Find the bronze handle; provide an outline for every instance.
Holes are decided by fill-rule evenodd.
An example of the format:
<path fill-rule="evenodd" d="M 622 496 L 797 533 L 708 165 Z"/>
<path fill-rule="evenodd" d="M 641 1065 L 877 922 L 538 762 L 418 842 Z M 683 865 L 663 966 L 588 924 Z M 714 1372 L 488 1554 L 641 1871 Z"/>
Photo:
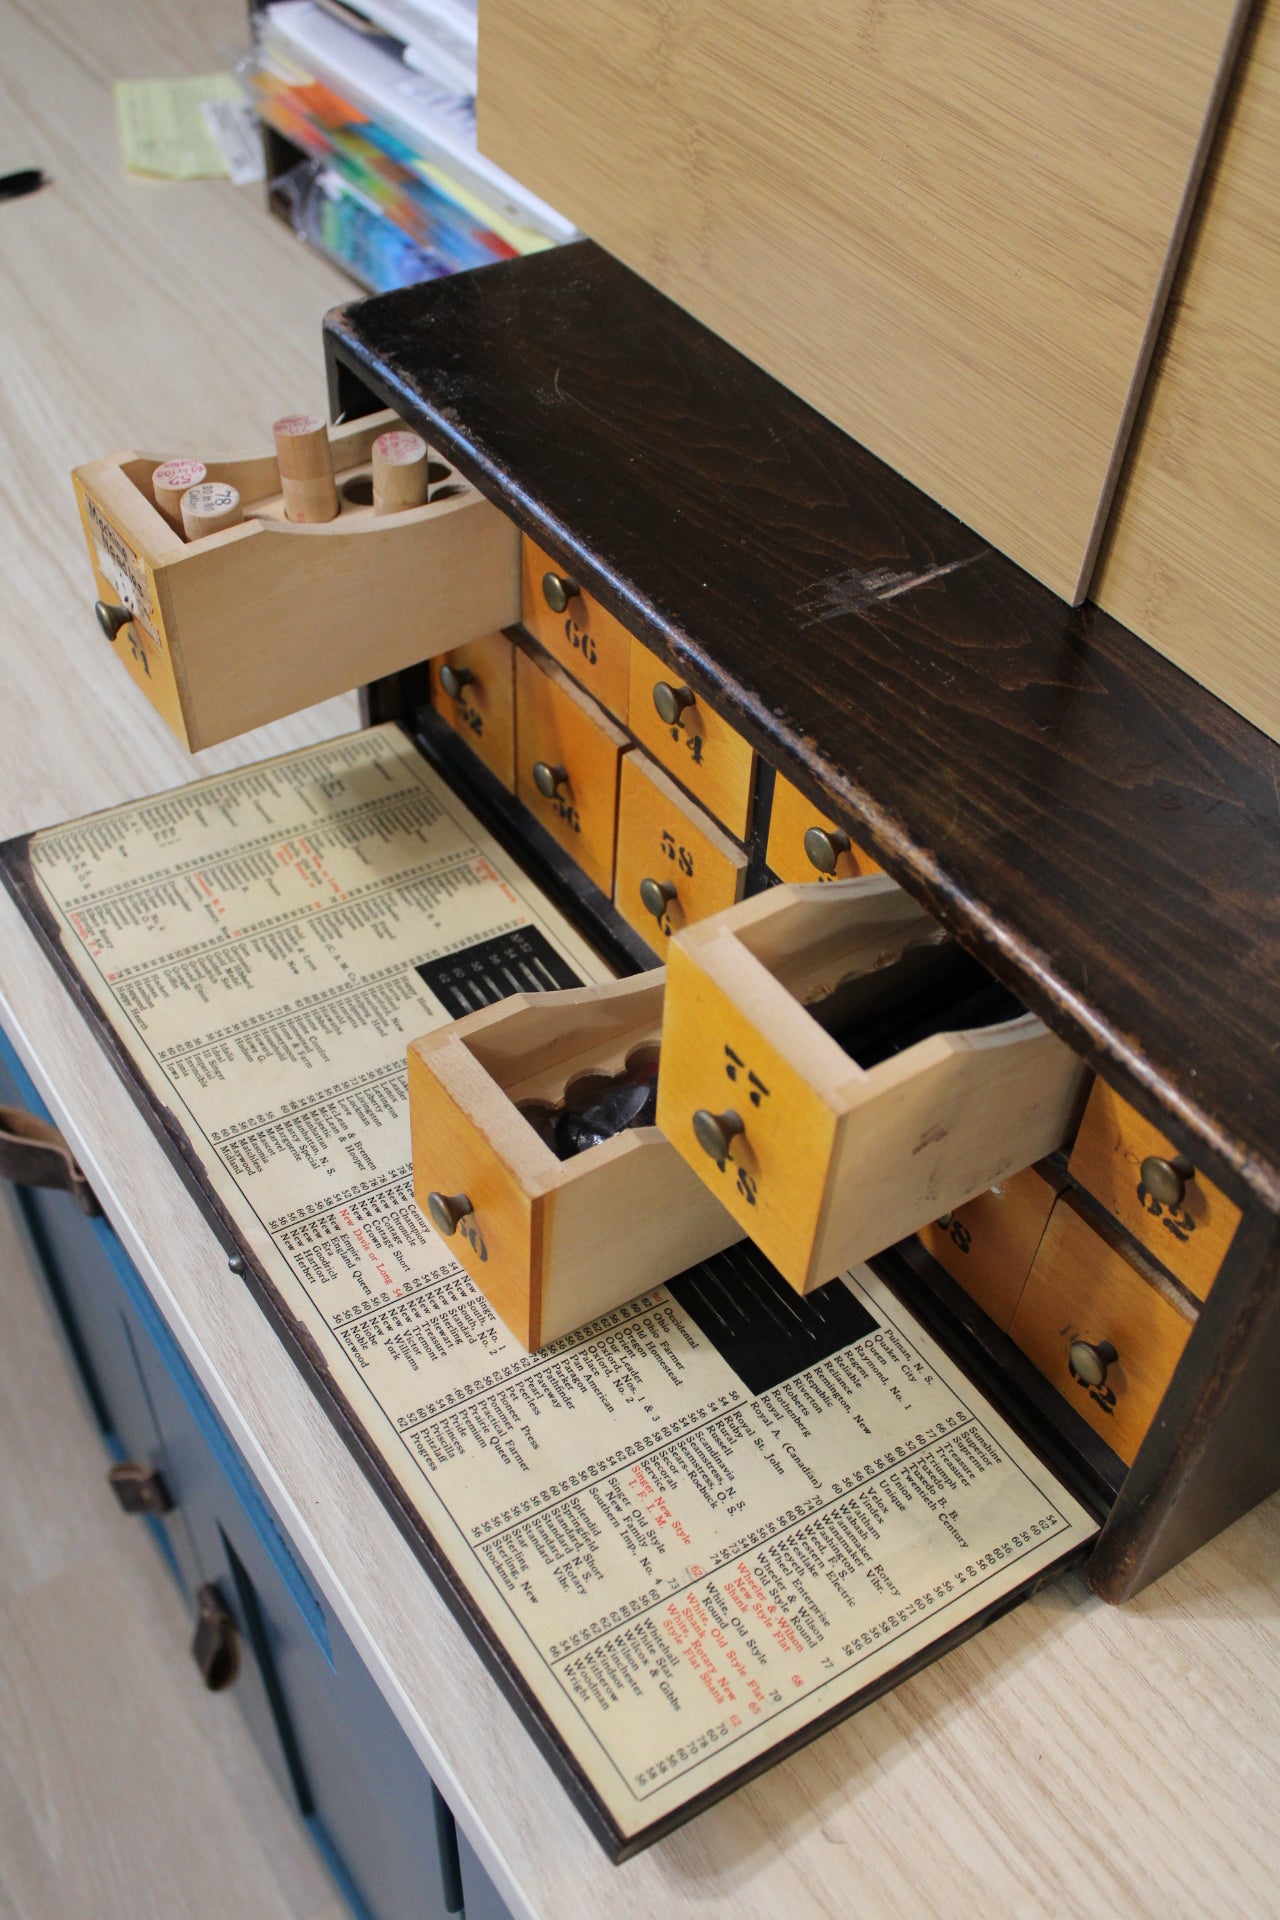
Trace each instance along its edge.
<path fill-rule="evenodd" d="M 821 873 L 835 874 L 840 856 L 850 853 L 852 845 L 850 836 L 840 828 L 827 829 L 812 827 L 806 831 L 803 841 L 804 851 L 811 865 Z"/>
<path fill-rule="evenodd" d="M 238 1651 L 235 1623 L 215 1585 L 206 1583 L 197 1593 L 197 1621 L 191 1651 L 208 1691 L 224 1691 L 234 1681 L 238 1667 Z"/>
<path fill-rule="evenodd" d="M 1194 1178 L 1194 1167 L 1186 1157 L 1179 1154 L 1169 1158 L 1156 1155 L 1145 1157 L 1140 1166 L 1140 1182 L 1153 1199 L 1167 1206 L 1177 1206 L 1182 1203 L 1188 1182 Z"/>
<path fill-rule="evenodd" d="M 532 774 L 534 784 L 539 794 L 548 799 L 554 799 L 560 786 L 568 783 L 569 777 L 567 769 L 561 764 L 552 765 L 544 761 L 538 761 L 533 765 Z"/>
<path fill-rule="evenodd" d="M 1109 1370 L 1118 1360 L 1117 1350 L 1111 1342 L 1104 1340 L 1094 1343 L 1078 1338 L 1070 1344 L 1068 1362 L 1071 1374 L 1082 1385 L 1092 1388 L 1100 1388 L 1105 1384 Z"/>
<path fill-rule="evenodd" d="M 466 686 L 475 682 L 476 675 L 467 667 L 457 667 L 446 663 L 439 671 L 439 678 L 441 689 L 450 700 L 457 701 Z"/>
<path fill-rule="evenodd" d="M 427 1210 L 432 1223 L 441 1234 L 447 1238 L 453 1235 L 462 1219 L 473 1211 L 471 1202 L 465 1193 L 447 1195 L 434 1189 L 427 1196 Z"/>
<path fill-rule="evenodd" d="M 658 681 L 653 688 L 653 704 L 659 716 L 667 725 L 676 726 L 682 725 L 682 713 L 696 703 L 696 696 L 687 685 L 674 686 L 664 681 Z"/>
<path fill-rule="evenodd" d="M 745 1131 L 741 1117 L 734 1110 L 727 1110 L 717 1115 L 706 1109 L 698 1109 L 693 1116 L 693 1130 L 698 1143 L 708 1155 L 721 1163 L 729 1158 L 733 1140 Z"/>
<path fill-rule="evenodd" d="M 564 613 L 573 597 L 578 596 L 581 590 L 576 582 L 570 577 L 549 570 L 542 578 L 541 586 L 544 599 L 553 612 Z"/>
<path fill-rule="evenodd" d="M 132 622 L 134 615 L 131 610 L 123 606 L 98 600 L 95 604 L 95 613 L 100 627 L 108 641 L 113 641 L 121 629 Z"/>
<path fill-rule="evenodd" d="M 642 904 L 648 912 L 660 921 L 664 918 L 668 906 L 677 899 L 677 888 L 670 882 L 645 878 L 640 882 L 639 892 Z"/>

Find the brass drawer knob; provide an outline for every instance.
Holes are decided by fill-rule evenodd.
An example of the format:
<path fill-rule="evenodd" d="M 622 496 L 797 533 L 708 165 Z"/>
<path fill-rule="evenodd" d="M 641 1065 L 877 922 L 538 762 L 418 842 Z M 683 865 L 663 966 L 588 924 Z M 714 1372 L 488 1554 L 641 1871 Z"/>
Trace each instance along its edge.
<path fill-rule="evenodd" d="M 559 614 L 565 612 L 571 599 L 580 594 L 581 590 L 577 583 L 571 578 L 553 571 L 549 571 L 542 576 L 541 586 L 544 599 L 552 611 Z"/>
<path fill-rule="evenodd" d="M 696 696 L 687 685 L 674 686 L 664 681 L 658 681 L 653 688 L 653 704 L 659 716 L 665 724 L 672 726 L 682 725 L 682 713 L 696 703 Z"/>
<path fill-rule="evenodd" d="M 197 1622 L 191 1650 L 206 1687 L 213 1692 L 225 1690 L 235 1679 L 238 1666 L 238 1653 L 235 1623 L 215 1585 L 206 1583 L 197 1593 Z"/>
<path fill-rule="evenodd" d="M 109 641 L 113 641 L 121 629 L 132 621 L 134 616 L 131 610 L 123 606 L 97 600 L 94 609 L 100 628 Z"/>
<path fill-rule="evenodd" d="M 740 1116 L 732 1109 L 716 1114 L 701 1108 L 693 1114 L 693 1130 L 698 1143 L 708 1155 L 721 1163 L 729 1158 L 733 1140 L 744 1133 L 744 1124 Z"/>
<path fill-rule="evenodd" d="M 474 683 L 476 675 L 467 667 L 457 667 L 446 663 L 439 671 L 440 688 L 448 698 L 457 701 L 465 687 Z"/>
<path fill-rule="evenodd" d="M 658 920 L 663 918 L 669 905 L 677 899 L 677 888 L 670 882 L 646 878 L 641 881 L 639 889 L 641 901 L 646 910 Z"/>
<path fill-rule="evenodd" d="M 804 851 L 811 865 L 821 873 L 835 874 L 840 856 L 850 853 L 852 845 L 850 836 L 840 828 L 827 829 L 812 827 L 806 831 L 803 841 Z"/>
<path fill-rule="evenodd" d="M 1140 1180 L 1147 1193 L 1158 1202 L 1169 1207 L 1180 1205 L 1184 1197 L 1187 1183 L 1194 1177 L 1194 1167 L 1184 1155 L 1176 1155 L 1172 1159 L 1153 1155 L 1143 1159 L 1140 1168 Z"/>
<path fill-rule="evenodd" d="M 1070 1372 L 1079 1383 L 1089 1388 L 1100 1388 L 1105 1384 L 1109 1370 L 1118 1360 L 1117 1349 L 1107 1340 L 1092 1343 L 1079 1338 L 1070 1344 L 1068 1359 Z"/>
<path fill-rule="evenodd" d="M 569 778 L 567 770 L 562 764 L 551 765 L 543 760 L 535 763 L 532 769 L 532 775 L 535 787 L 544 798 L 554 799 L 560 786 L 567 784 Z"/>
<path fill-rule="evenodd" d="M 434 1189 L 427 1196 L 427 1210 L 432 1223 L 445 1238 L 452 1237 L 464 1217 L 472 1212 L 472 1205 L 466 1193 L 448 1195 Z"/>
<path fill-rule="evenodd" d="M 108 1482 L 123 1512 L 132 1515 L 139 1514 L 161 1516 L 172 1511 L 173 1502 L 160 1472 L 147 1461 L 124 1461 L 108 1469 Z"/>

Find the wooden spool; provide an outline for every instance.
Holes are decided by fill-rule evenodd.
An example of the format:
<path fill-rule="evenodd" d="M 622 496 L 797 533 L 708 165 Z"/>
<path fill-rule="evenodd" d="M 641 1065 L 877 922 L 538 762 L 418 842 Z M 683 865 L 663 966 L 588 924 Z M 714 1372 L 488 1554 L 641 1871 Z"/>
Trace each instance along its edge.
<path fill-rule="evenodd" d="M 154 501 L 158 509 L 175 531 L 183 531 L 181 508 L 182 496 L 191 488 L 203 483 L 207 477 L 207 468 L 203 462 L 189 458 L 178 458 L 163 463 L 155 468 L 151 482 Z"/>
<path fill-rule="evenodd" d="M 339 514 L 339 502 L 334 480 L 332 454 L 326 424 L 319 415 L 296 414 L 279 418 L 272 427 L 287 520 L 297 523 L 319 523 L 333 520 Z"/>
<path fill-rule="evenodd" d="M 226 483 L 206 482 L 189 488 L 180 499 L 183 530 L 188 540 L 194 540 L 243 522 L 244 518 L 239 491 Z"/>
<path fill-rule="evenodd" d="M 378 437 L 372 447 L 372 472 L 374 513 L 380 516 L 423 504 L 427 500 L 428 477 L 428 448 L 421 436 L 409 430 L 392 430 Z"/>

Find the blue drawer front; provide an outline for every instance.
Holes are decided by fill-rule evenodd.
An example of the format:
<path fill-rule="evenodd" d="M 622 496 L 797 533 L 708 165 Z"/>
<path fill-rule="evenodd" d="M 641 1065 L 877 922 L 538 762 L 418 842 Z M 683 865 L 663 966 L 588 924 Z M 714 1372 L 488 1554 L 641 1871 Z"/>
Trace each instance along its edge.
<path fill-rule="evenodd" d="M 260 1489 L 222 1426 L 116 1235 L 105 1220 L 87 1218 L 68 1195 L 20 1188 L 19 1201 L 99 1421 L 117 1457 L 145 1458 L 160 1468 L 176 1509 L 160 1526 L 181 1582 L 192 1598 L 200 1584 L 213 1582 L 239 1629 L 240 1663 L 234 1691 L 279 1785 L 307 1821 L 360 1920 L 439 1920 L 462 1909 L 461 1883 L 452 1818 L 340 1623 L 301 1568 Z M 17 1055 L 0 1031 L 0 1100 L 49 1117 Z"/>
<path fill-rule="evenodd" d="M 457 1829 L 457 1840 L 466 1920 L 511 1920 L 509 1909 L 499 1895 L 461 1829 Z"/>

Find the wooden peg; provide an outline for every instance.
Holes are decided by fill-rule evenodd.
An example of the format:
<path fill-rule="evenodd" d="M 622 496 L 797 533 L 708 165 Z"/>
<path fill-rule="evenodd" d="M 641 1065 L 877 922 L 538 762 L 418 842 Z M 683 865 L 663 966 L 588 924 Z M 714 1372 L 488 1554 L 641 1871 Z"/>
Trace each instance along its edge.
<path fill-rule="evenodd" d="M 207 469 L 203 461 L 187 458 L 178 458 L 161 464 L 154 469 L 151 482 L 154 501 L 158 509 L 175 531 L 183 531 L 181 501 L 183 493 L 207 480 Z"/>
<path fill-rule="evenodd" d="M 181 513 L 183 529 L 187 540 L 194 540 L 241 523 L 244 519 L 239 492 L 235 488 L 224 483 L 206 482 L 188 489 L 181 497 Z"/>
<path fill-rule="evenodd" d="M 329 522 L 339 514 L 339 503 L 333 475 L 332 454 L 326 426 L 322 416 L 296 413 L 279 419 L 272 425 L 286 518 L 295 523 Z"/>
<path fill-rule="evenodd" d="M 378 437 L 372 447 L 372 472 L 374 513 L 380 516 L 422 504 L 427 498 L 428 474 L 428 448 L 422 437 L 412 431 L 392 430 Z"/>

